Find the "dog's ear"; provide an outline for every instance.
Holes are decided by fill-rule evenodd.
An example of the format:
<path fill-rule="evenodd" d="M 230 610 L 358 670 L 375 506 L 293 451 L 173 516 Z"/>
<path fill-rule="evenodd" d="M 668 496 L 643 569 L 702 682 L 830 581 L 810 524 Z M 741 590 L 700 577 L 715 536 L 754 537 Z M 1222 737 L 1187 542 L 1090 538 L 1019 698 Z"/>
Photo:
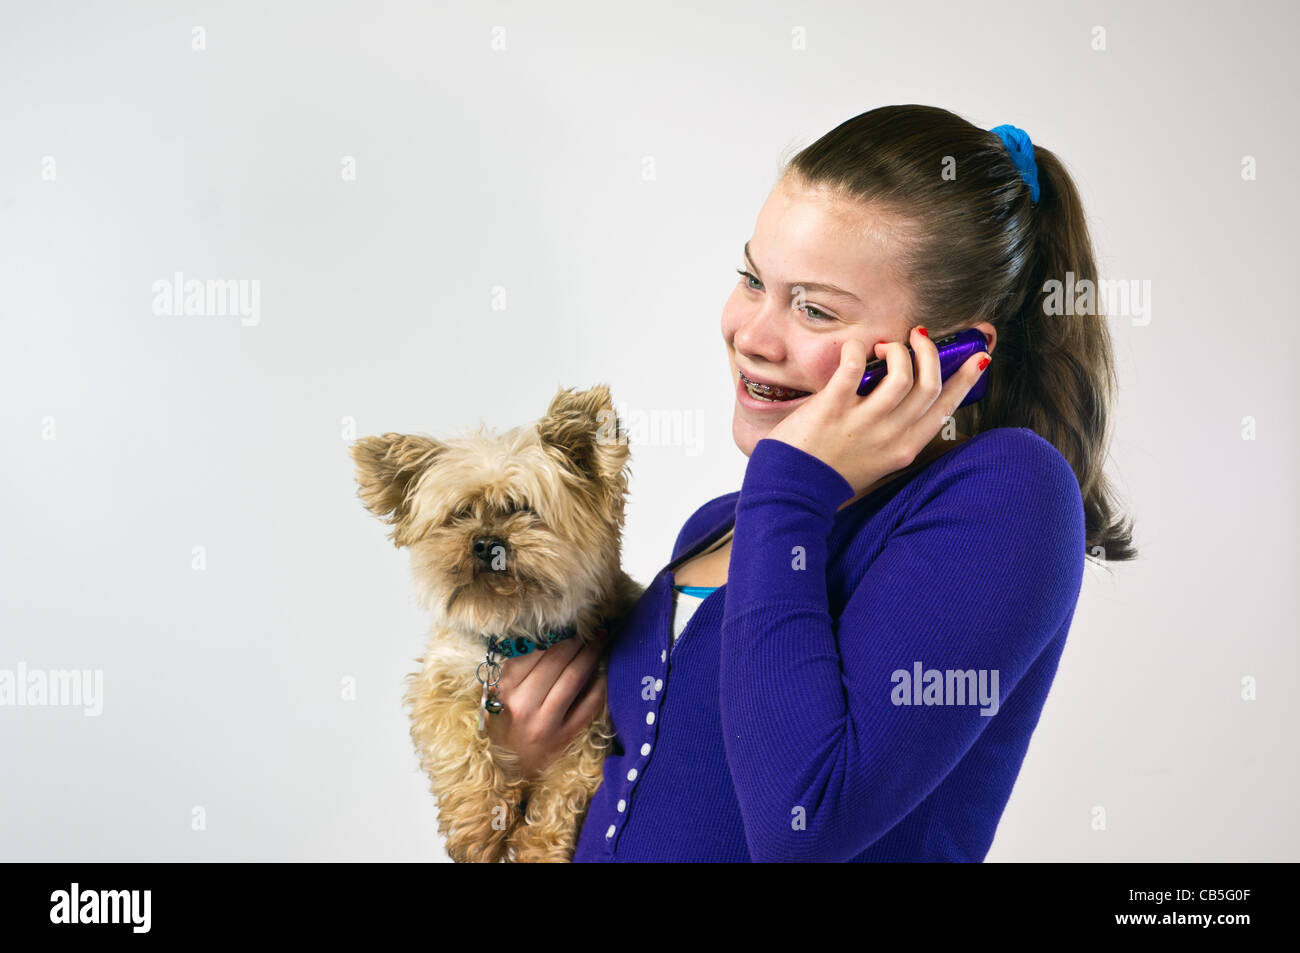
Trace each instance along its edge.
<path fill-rule="evenodd" d="M 363 437 L 349 448 L 356 467 L 356 478 L 360 488 L 358 494 L 366 508 L 378 517 L 399 527 L 390 535 L 398 548 L 408 542 L 400 525 L 410 514 L 409 492 L 414 481 L 446 447 L 443 443 L 425 436 L 388 433 L 381 436 Z"/>
<path fill-rule="evenodd" d="M 575 471 L 608 486 L 626 488 L 626 476 L 623 471 L 629 456 L 627 435 L 614 409 L 608 385 L 599 384 L 588 390 L 575 392 L 572 388 L 559 390 L 551 402 L 546 415 L 538 422 L 538 431 L 544 445 L 566 460 Z"/>

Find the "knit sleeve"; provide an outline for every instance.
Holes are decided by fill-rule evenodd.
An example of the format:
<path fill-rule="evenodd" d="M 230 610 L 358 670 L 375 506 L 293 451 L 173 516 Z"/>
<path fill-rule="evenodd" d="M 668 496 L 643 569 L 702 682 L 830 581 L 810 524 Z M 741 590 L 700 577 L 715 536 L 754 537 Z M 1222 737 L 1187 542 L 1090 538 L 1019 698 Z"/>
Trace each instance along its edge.
<path fill-rule="evenodd" d="M 822 460 L 779 440 L 761 438 L 751 455 L 739 496 L 723 618 L 719 692 L 725 750 L 753 861 L 841 861 L 857 856 L 919 805 L 961 759 L 1073 611 L 1080 590 L 1085 546 L 1082 501 L 1072 469 L 1055 448 L 1031 432 L 1017 430 L 985 440 L 979 451 L 941 456 L 864 572 L 838 617 L 829 614 L 827 589 L 828 540 L 839 506 L 854 495 L 850 484 Z M 983 674 L 989 704 L 953 704 L 943 687 L 957 683 L 976 690 L 969 677 L 946 672 Z M 936 690 L 930 671 L 944 673 Z"/>

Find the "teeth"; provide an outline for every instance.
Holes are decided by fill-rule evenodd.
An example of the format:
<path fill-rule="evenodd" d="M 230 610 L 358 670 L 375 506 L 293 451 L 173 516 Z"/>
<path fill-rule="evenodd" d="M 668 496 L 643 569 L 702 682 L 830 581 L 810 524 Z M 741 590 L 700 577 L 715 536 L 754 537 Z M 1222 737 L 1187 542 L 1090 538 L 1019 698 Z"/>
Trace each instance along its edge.
<path fill-rule="evenodd" d="M 769 385 L 755 383 L 742 376 L 747 392 L 754 398 L 771 402 L 776 402 L 793 399 L 804 395 L 808 392 L 787 389 Z"/>
<path fill-rule="evenodd" d="M 758 400 L 769 402 L 780 402 L 777 398 L 765 396 L 754 389 L 754 385 L 746 383 L 746 392 L 752 397 Z"/>

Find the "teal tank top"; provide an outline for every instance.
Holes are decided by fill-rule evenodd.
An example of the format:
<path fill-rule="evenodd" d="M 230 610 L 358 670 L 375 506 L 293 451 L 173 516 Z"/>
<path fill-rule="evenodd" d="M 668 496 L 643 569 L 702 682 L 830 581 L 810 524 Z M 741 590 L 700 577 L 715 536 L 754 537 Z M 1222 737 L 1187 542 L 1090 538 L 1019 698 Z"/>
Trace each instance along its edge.
<path fill-rule="evenodd" d="M 674 585 L 674 590 L 685 593 L 689 595 L 703 598 L 720 587 L 708 587 L 694 586 Z"/>

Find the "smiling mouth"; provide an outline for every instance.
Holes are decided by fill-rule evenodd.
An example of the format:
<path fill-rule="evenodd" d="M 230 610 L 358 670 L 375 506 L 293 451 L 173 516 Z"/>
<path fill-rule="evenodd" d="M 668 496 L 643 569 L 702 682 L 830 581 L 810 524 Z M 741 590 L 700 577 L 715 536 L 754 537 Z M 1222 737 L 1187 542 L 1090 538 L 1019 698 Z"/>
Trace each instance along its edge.
<path fill-rule="evenodd" d="M 812 392 L 784 388 L 755 382 L 738 370 L 740 378 L 748 394 L 755 399 L 770 402 L 777 402 L 796 399 L 802 396 L 806 396 Z"/>

